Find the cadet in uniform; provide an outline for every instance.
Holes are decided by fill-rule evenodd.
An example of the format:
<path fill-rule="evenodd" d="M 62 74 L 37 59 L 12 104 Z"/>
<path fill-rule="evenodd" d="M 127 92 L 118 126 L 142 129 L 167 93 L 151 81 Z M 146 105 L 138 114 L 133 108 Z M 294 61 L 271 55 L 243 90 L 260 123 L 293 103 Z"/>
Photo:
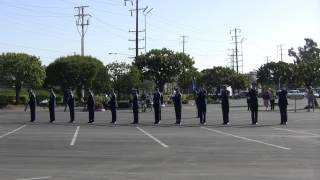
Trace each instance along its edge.
<path fill-rule="evenodd" d="M 199 111 L 200 107 L 199 95 L 199 91 L 197 90 L 196 90 L 194 92 L 195 97 L 195 101 L 197 110 L 197 116 L 196 117 L 200 118 L 200 109 Z"/>
<path fill-rule="evenodd" d="M 116 113 L 118 105 L 117 102 L 117 97 L 113 89 L 110 94 L 110 100 L 109 102 L 110 108 L 112 115 L 112 121 L 109 123 L 116 124 L 117 118 L 117 111 Z"/>
<path fill-rule="evenodd" d="M 221 101 L 222 110 L 223 116 L 223 125 L 228 125 L 229 123 L 229 92 L 226 88 L 226 86 L 223 86 L 222 89 L 220 97 Z"/>
<path fill-rule="evenodd" d="M 181 99 L 182 95 L 179 90 L 178 88 L 177 88 L 174 95 L 172 99 L 173 99 L 174 106 L 175 110 L 176 120 L 175 124 L 180 125 L 181 123 L 181 115 L 182 107 L 182 103 Z"/>
<path fill-rule="evenodd" d="M 256 92 L 255 87 L 252 87 L 249 91 L 248 96 L 249 104 L 251 113 L 252 125 L 256 125 L 258 122 L 258 105 L 257 90 Z"/>
<path fill-rule="evenodd" d="M 206 95 L 206 91 L 202 89 L 201 89 L 199 93 L 199 106 L 200 120 L 200 124 L 206 124 L 206 111 L 207 107 L 205 106 L 207 106 Z"/>
<path fill-rule="evenodd" d="M 30 122 L 34 122 L 36 117 L 36 98 L 35 94 L 31 88 L 28 90 L 29 96 L 29 98 L 25 108 L 25 112 L 27 109 L 28 105 L 29 105 L 31 117 Z"/>
<path fill-rule="evenodd" d="M 87 93 L 87 107 L 89 114 L 89 119 L 88 123 L 93 123 L 94 121 L 95 105 L 95 100 L 93 92 L 90 90 L 88 90 Z"/>
<path fill-rule="evenodd" d="M 155 94 L 154 92 L 153 100 L 153 104 L 155 116 L 155 120 L 154 124 L 159 124 L 161 119 L 161 97 L 162 99 L 161 95 L 162 96 L 158 88 L 157 87 Z"/>
<path fill-rule="evenodd" d="M 64 112 L 66 111 L 67 106 L 69 107 L 70 115 L 70 121 L 68 122 L 72 123 L 74 122 L 75 114 L 75 98 L 71 89 L 69 89 L 66 101 Z"/>
<path fill-rule="evenodd" d="M 284 89 L 283 89 L 279 92 L 278 97 L 279 95 L 278 103 L 280 111 L 281 117 L 281 123 L 279 124 L 283 125 L 286 125 L 287 123 L 287 107 L 288 103 L 287 98 L 287 91 Z"/>
<path fill-rule="evenodd" d="M 56 96 L 52 88 L 51 88 L 49 92 L 49 107 L 50 119 L 50 123 L 54 122 L 55 120 L 55 112 L 56 100 Z"/>
<path fill-rule="evenodd" d="M 132 124 L 138 124 L 139 122 L 138 115 L 139 111 L 138 102 L 138 97 L 137 90 L 133 90 L 132 95 L 132 105 L 134 120 Z"/>

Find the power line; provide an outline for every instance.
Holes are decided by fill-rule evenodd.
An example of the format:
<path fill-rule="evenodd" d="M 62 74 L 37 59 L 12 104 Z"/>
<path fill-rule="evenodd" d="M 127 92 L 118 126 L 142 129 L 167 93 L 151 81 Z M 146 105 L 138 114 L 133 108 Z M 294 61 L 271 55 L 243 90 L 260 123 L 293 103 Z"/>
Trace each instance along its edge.
<path fill-rule="evenodd" d="M 81 37 L 81 56 L 84 56 L 84 37 L 86 33 L 87 29 L 89 25 L 89 21 L 90 17 L 93 17 L 89 14 L 85 14 L 84 9 L 90 7 L 88 6 L 78 6 L 74 8 L 77 10 L 78 10 L 78 14 L 74 16 L 77 18 L 76 23 L 77 28 L 79 33 Z M 81 33 L 78 28 L 80 25 L 81 29 Z"/>

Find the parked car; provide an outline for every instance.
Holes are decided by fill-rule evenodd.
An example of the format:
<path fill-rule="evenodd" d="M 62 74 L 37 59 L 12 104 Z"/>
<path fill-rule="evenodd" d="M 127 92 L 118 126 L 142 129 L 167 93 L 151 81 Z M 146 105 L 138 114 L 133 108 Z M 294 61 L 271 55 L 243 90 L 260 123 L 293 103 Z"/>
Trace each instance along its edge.
<path fill-rule="evenodd" d="M 287 96 L 288 98 L 295 99 L 303 99 L 305 95 L 303 94 L 305 93 L 303 93 L 298 90 L 289 90 Z"/>
<path fill-rule="evenodd" d="M 319 98 L 319 93 L 315 91 L 313 91 L 314 96 L 315 98 Z"/>

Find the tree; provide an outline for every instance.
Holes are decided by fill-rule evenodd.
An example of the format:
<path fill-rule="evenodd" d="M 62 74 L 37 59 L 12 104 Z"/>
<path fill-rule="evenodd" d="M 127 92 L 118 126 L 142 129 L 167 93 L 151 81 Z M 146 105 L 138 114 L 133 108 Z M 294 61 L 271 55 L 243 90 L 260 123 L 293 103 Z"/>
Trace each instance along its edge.
<path fill-rule="evenodd" d="M 190 69 L 185 71 L 179 76 L 178 80 L 178 84 L 180 88 L 186 90 L 190 89 L 191 86 L 192 88 L 192 82 L 194 78 L 197 79 L 199 79 L 201 74 L 200 75 L 200 71 L 199 73 L 196 68 L 190 68 Z"/>
<path fill-rule="evenodd" d="M 229 84 L 232 88 L 233 90 L 237 90 L 246 89 L 249 85 L 249 81 L 246 75 L 235 73 L 233 73 L 230 78 L 230 84 Z"/>
<path fill-rule="evenodd" d="M 105 90 L 107 86 L 108 79 L 103 78 L 108 78 L 103 63 L 97 59 L 89 56 L 79 56 L 77 55 L 75 56 L 60 57 L 52 63 L 46 68 L 47 76 L 47 81 L 48 85 L 55 86 L 59 86 L 63 89 L 70 88 L 77 89 L 79 90 L 83 88 L 91 88 L 99 92 Z"/>
<path fill-rule="evenodd" d="M 216 87 L 218 90 L 220 86 L 224 84 L 232 85 L 231 84 L 231 76 L 236 73 L 235 71 L 229 68 L 218 66 L 219 67 L 214 67 L 210 69 L 206 69 L 202 71 L 201 72 L 201 84 L 203 84 L 205 88 L 206 87 L 208 91 L 213 91 Z"/>
<path fill-rule="evenodd" d="M 316 42 L 311 39 L 306 38 L 305 40 L 306 44 L 302 47 L 298 47 L 298 52 L 295 52 L 293 48 L 289 49 L 289 56 L 293 57 L 295 59 L 294 62 L 296 65 L 296 67 L 294 67 L 295 71 L 294 76 L 295 77 L 294 82 L 295 82 L 301 86 L 302 84 L 306 86 L 313 85 L 318 85 L 320 80 L 318 76 L 320 72 L 320 50 L 318 47 Z"/>
<path fill-rule="evenodd" d="M 294 72 L 293 72 L 292 64 L 290 64 L 283 62 L 270 62 L 272 63 L 268 63 L 261 66 L 257 72 L 257 82 L 266 87 L 270 86 L 277 87 L 280 85 L 284 85 L 289 86 L 291 81 L 292 83 L 293 81 L 292 77 Z"/>
<path fill-rule="evenodd" d="M 297 66 L 298 77 L 301 83 L 302 81 L 305 86 L 315 85 L 319 84 L 320 78 L 319 79 L 320 69 L 320 61 L 313 60 L 306 63 L 302 63 Z"/>
<path fill-rule="evenodd" d="M 106 66 L 107 71 L 109 76 L 110 76 L 112 87 L 112 88 L 119 93 L 118 97 L 119 99 L 121 95 L 126 94 L 132 89 L 135 88 L 139 89 L 141 82 L 141 73 L 139 69 L 136 66 L 127 64 L 123 62 L 122 63 L 116 62 L 114 62 L 107 65 Z"/>
<path fill-rule="evenodd" d="M 152 80 L 162 92 L 165 84 L 177 81 L 178 77 L 185 71 L 186 71 L 192 67 L 194 63 L 193 59 L 189 56 L 183 53 L 175 53 L 172 51 L 165 48 L 161 49 L 154 49 L 143 55 L 139 56 L 135 59 L 134 63 L 141 71 L 143 75 L 144 79 Z"/>
<path fill-rule="evenodd" d="M 305 40 L 306 44 L 302 47 L 298 47 L 298 52 L 296 52 L 295 53 L 294 48 L 292 48 L 288 50 L 289 56 L 293 57 L 295 59 L 294 62 L 295 64 L 299 64 L 309 62 L 316 60 L 316 61 L 320 61 L 320 50 L 317 46 L 317 43 L 311 39 L 307 38 Z"/>
<path fill-rule="evenodd" d="M 41 87 L 44 82 L 46 75 L 44 68 L 41 66 L 41 62 L 38 57 L 22 53 L 5 53 L 0 56 L 0 74 L 6 82 L 14 84 L 16 93 L 16 104 L 20 103 L 19 102 L 21 89 L 23 86 L 30 87 Z"/>
<path fill-rule="evenodd" d="M 92 83 L 92 85 L 94 92 L 98 93 L 102 93 L 111 89 L 111 84 L 110 77 L 107 72 L 105 66 L 103 66 L 102 64 L 97 67 L 97 73 L 95 78 Z"/>

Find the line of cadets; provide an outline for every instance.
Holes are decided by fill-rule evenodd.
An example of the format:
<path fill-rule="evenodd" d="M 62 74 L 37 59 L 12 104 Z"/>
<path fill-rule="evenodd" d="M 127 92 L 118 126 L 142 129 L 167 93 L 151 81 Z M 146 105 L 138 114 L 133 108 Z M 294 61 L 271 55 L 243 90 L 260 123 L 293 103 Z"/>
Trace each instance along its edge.
<path fill-rule="evenodd" d="M 200 91 L 195 91 L 195 100 L 197 108 L 197 115 L 200 120 L 200 124 L 206 124 L 206 108 L 207 104 L 206 100 L 207 92 L 203 89 L 198 90 Z M 252 125 L 256 125 L 258 122 L 258 102 L 257 91 L 254 87 L 249 90 L 247 98 L 251 115 Z M 229 125 L 229 91 L 225 88 L 227 87 L 223 85 L 220 96 L 223 118 L 223 125 Z M 287 91 L 283 89 L 278 93 L 279 99 L 278 103 L 281 117 L 281 123 L 279 124 L 286 125 L 287 123 L 287 107 L 288 103 L 286 95 L 287 95 Z M 175 124 L 181 125 L 182 101 L 182 95 L 177 87 L 172 96 L 175 112 L 176 120 Z M 153 105 L 155 116 L 155 120 L 154 124 L 159 124 L 161 120 L 161 106 L 163 103 L 163 97 L 158 88 L 157 89 L 153 96 Z M 69 89 L 66 99 L 65 103 L 65 107 L 64 112 L 69 106 L 70 118 L 70 123 L 73 123 L 75 119 L 75 98 L 73 93 L 71 89 Z M 139 104 L 138 106 L 139 99 L 137 90 L 132 90 L 132 99 L 131 99 L 133 114 L 133 120 L 132 124 L 139 124 Z M 94 123 L 95 100 L 93 92 L 91 90 L 87 90 L 87 107 L 89 114 L 89 119 L 88 123 Z M 116 124 L 117 118 L 117 96 L 113 90 L 109 93 L 110 99 L 108 103 L 111 111 L 112 117 L 112 121 L 109 123 Z M 36 117 L 35 111 L 36 109 L 36 97 L 34 92 L 29 88 L 29 99 L 27 104 L 25 108 L 25 112 L 27 110 L 27 106 L 29 105 L 31 114 L 31 118 L 30 122 L 34 122 Z M 55 121 L 55 116 L 56 96 L 52 88 L 49 92 L 49 107 L 50 121 L 51 123 Z"/>

